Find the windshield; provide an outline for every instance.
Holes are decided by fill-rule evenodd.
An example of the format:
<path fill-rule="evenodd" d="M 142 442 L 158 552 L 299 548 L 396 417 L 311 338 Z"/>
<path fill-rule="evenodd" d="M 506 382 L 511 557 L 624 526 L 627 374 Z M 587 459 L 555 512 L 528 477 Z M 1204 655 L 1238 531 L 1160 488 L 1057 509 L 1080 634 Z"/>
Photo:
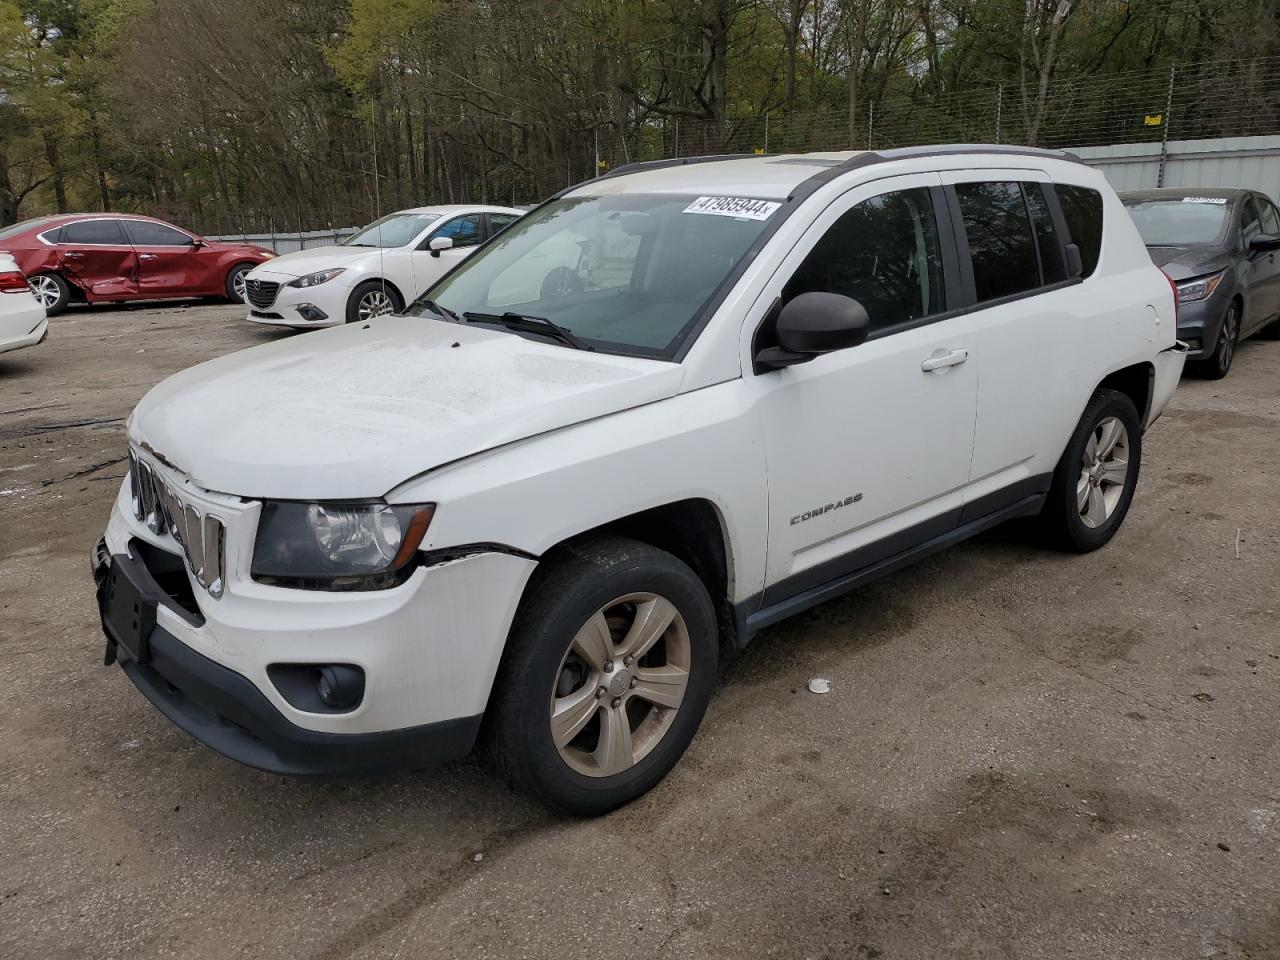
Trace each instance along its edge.
<path fill-rule="evenodd" d="M 553 201 L 513 224 L 426 293 L 415 312 L 427 313 L 426 299 L 459 316 L 514 313 L 548 319 L 598 350 L 670 358 L 688 335 L 701 308 L 744 257 L 782 204 L 770 201 L 684 196 L 631 194 L 605 197 L 580 196 Z"/>
<path fill-rule="evenodd" d="M 439 218 L 439 214 L 413 214 L 395 213 L 382 218 L 368 225 L 344 241 L 342 245 L 392 248 L 406 245 L 416 238 L 428 225 Z"/>
<path fill-rule="evenodd" d="M 1140 200 L 1126 200 L 1125 204 L 1146 246 L 1185 246 L 1215 243 L 1221 235 L 1230 209 L 1226 198 L 1187 197 L 1182 199 Z"/>

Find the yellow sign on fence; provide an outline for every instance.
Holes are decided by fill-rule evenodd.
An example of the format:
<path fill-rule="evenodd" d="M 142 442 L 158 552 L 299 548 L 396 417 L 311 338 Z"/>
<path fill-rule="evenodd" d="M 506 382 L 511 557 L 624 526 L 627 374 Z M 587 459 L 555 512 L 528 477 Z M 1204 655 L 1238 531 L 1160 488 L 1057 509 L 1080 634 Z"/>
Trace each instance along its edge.
<path fill-rule="evenodd" d="M 1163 114 L 1156 114 L 1154 115 L 1145 115 L 1143 121 L 1144 125 L 1151 126 L 1160 126 L 1163 121 Z"/>

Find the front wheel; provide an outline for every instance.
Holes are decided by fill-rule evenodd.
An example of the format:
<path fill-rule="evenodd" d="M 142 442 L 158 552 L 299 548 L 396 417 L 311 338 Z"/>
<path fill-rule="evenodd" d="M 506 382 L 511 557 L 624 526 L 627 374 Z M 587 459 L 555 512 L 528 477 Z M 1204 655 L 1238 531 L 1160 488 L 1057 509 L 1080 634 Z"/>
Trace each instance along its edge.
<path fill-rule="evenodd" d="M 225 281 L 225 291 L 227 299 L 235 303 L 247 303 L 245 285 L 245 277 L 253 268 L 253 264 L 238 264 L 229 271 Z"/>
<path fill-rule="evenodd" d="M 346 322 L 351 323 L 366 321 L 381 316 L 398 313 L 403 310 L 403 303 L 399 295 L 393 287 L 379 280 L 372 280 L 363 283 L 356 287 L 349 298 L 346 313 Z"/>
<path fill-rule="evenodd" d="M 39 274 L 31 276 L 28 280 L 28 285 L 36 299 L 44 308 L 47 316 L 54 316 L 64 311 L 70 298 L 70 287 L 64 279 L 55 274 Z"/>
<path fill-rule="evenodd" d="M 1229 306 L 1220 328 L 1219 336 L 1212 354 L 1197 364 L 1194 371 L 1206 379 L 1216 380 L 1224 378 L 1230 370 L 1239 338 L 1240 328 L 1240 308 L 1233 301 Z"/>
<path fill-rule="evenodd" d="M 653 787 L 673 768 L 690 743 L 703 717 L 714 683 L 718 655 L 716 620 L 710 597 L 696 574 L 676 557 L 648 545 L 621 538 L 602 538 L 567 547 L 534 577 L 518 614 L 498 677 L 490 717 L 491 746 L 498 765 L 516 785 L 564 815 L 598 815 L 628 803 Z"/>
<path fill-rule="evenodd" d="M 1142 435 L 1138 412 L 1131 398 L 1115 390 L 1099 389 L 1090 401 L 1057 466 L 1042 516 L 1047 535 L 1058 545 L 1074 552 L 1087 552 L 1105 545 L 1119 528 L 1130 506 L 1136 487 L 1140 468 Z"/>

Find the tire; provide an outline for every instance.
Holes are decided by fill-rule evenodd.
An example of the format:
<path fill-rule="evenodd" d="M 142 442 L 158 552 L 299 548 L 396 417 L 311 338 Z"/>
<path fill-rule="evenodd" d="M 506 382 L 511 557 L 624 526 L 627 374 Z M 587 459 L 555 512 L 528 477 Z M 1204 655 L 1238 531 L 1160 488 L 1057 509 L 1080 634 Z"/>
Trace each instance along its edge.
<path fill-rule="evenodd" d="M 1219 335 L 1212 354 L 1195 365 L 1194 372 L 1203 379 L 1216 380 L 1223 379 L 1229 372 L 1239 340 L 1240 328 L 1240 307 L 1234 300 L 1229 306 L 1221 325 Z"/>
<path fill-rule="evenodd" d="M 718 654 L 717 618 L 707 589 L 688 566 L 665 551 L 628 539 L 608 536 L 567 546 L 536 572 L 518 611 L 495 685 L 488 718 L 487 743 L 498 768 L 517 786 L 559 814 L 579 816 L 601 815 L 636 799 L 657 784 L 676 764 L 698 730 L 714 685 Z M 633 628 L 665 621 L 667 613 L 673 617 L 660 635 Z M 637 660 L 626 660 L 627 643 L 640 643 L 644 652 Z M 558 703 L 563 724 L 558 743 L 552 714 Z M 646 689 L 667 704 L 660 708 L 646 697 Z M 590 627 L 604 623 L 607 635 Z M 683 668 L 683 692 L 677 688 Z"/>
<path fill-rule="evenodd" d="M 560 299 L 583 292 L 584 287 L 582 279 L 575 271 L 567 267 L 561 266 L 553 269 L 545 276 L 540 289 L 540 300 L 551 300 Z"/>
<path fill-rule="evenodd" d="M 64 311 L 70 299 L 71 291 L 69 284 L 60 276 L 56 274 L 47 273 L 33 275 L 27 280 L 32 292 L 45 308 L 46 316 L 56 316 Z"/>
<path fill-rule="evenodd" d="M 360 284 L 353 291 L 348 300 L 346 311 L 346 323 L 362 322 L 380 316 L 401 312 L 404 307 L 403 301 L 395 288 L 378 280 L 371 280 Z"/>
<path fill-rule="evenodd" d="M 1046 536 L 1056 546 L 1074 552 L 1085 553 L 1103 546 L 1113 537 L 1125 518 L 1135 492 L 1141 465 L 1142 430 L 1136 406 L 1128 396 L 1115 390 L 1099 389 L 1091 399 L 1056 468 L 1041 519 Z M 1123 430 L 1113 441 L 1110 427 L 1114 422 Z M 1094 460 L 1098 446 L 1107 444 L 1106 449 Z"/>
<path fill-rule="evenodd" d="M 255 264 L 243 263 L 232 267 L 225 280 L 225 293 L 228 300 L 234 303 L 248 304 L 244 294 L 244 278 L 253 268 Z"/>

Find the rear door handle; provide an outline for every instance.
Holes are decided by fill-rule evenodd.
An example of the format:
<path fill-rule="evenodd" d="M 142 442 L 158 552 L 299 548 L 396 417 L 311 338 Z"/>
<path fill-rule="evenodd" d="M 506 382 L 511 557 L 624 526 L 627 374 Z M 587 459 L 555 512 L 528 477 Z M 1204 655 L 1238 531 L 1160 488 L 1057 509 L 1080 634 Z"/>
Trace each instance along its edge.
<path fill-rule="evenodd" d="M 84 254 L 79 252 L 72 251 L 68 251 L 63 254 L 64 258 L 75 259 L 83 258 Z"/>
<path fill-rule="evenodd" d="M 921 365 L 922 372 L 932 372 L 941 369 L 962 364 L 968 359 L 969 354 L 967 349 L 958 349 L 945 353 L 937 353 L 924 360 Z"/>
<path fill-rule="evenodd" d="M 153 254 L 148 254 L 144 253 L 139 255 L 140 259 L 148 260 L 155 259 L 157 255 Z"/>

